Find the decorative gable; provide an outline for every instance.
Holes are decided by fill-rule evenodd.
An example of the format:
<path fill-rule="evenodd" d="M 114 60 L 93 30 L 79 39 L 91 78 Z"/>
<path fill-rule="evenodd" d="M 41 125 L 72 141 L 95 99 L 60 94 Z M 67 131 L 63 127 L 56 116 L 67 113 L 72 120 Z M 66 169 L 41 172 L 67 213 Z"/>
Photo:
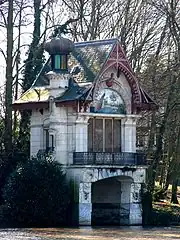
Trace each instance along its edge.
<path fill-rule="evenodd" d="M 109 68 L 113 68 L 116 70 L 116 74 L 117 78 L 120 77 L 120 74 L 123 73 L 131 89 L 132 97 L 132 110 L 135 110 L 136 106 L 140 104 L 141 102 L 141 95 L 139 85 L 136 78 L 134 73 L 124 53 L 124 52 L 119 43 L 119 41 L 118 40 L 116 44 L 114 47 L 111 52 L 109 57 L 105 64 L 104 69 L 103 71 L 107 71 Z"/>

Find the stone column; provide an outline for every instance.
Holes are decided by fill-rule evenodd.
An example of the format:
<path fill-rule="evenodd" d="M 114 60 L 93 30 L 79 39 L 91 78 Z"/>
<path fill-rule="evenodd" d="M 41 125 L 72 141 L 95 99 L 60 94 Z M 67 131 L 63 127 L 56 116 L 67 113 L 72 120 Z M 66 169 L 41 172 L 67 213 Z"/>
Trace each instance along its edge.
<path fill-rule="evenodd" d="M 136 152 L 136 118 L 128 117 L 126 119 L 122 119 L 121 122 L 121 148 L 122 152 Z"/>
<path fill-rule="evenodd" d="M 79 225 L 91 225 L 91 215 L 92 211 L 91 194 L 91 183 L 80 183 L 79 186 Z"/>
<path fill-rule="evenodd" d="M 131 186 L 131 191 L 130 208 L 130 212 L 129 221 L 130 225 L 142 225 L 142 215 L 141 198 L 141 194 L 140 196 L 141 188 L 141 183 L 132 183 Z"/>
<path fill-rule="evenodd" d="M 123 225 L 128 225 L 129 223 L 130 204 L 130 198 L 131 182 L 129 181 L 121 181 L 121 203 L 120 216 L 121 216 L 120 220 L 120 224 Z"/>
<path fill-rule="evenodd" d="M 88 146 L 88 118 L 84 116 L 80 116 L 76 121 L 76 152 L 87 152 Z"/>

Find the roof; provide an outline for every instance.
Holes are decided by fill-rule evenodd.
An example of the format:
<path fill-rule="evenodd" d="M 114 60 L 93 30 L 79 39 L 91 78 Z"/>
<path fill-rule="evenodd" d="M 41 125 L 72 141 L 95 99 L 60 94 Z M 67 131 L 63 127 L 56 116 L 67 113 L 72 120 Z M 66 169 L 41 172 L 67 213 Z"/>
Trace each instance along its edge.
<path fill-rule="evenodd" d="M 39 87 L 35 87 L 31 88 L 24 93 L 19 99 L 15 101 L 16 104 L 20 104 L 33 102 L 43 102 L 48 100 L 49 96 L 49 90 L 47 89 L 43 86 Z"/>
<path fill-rule="evenodd" d="M 77 82 L 92 82 L 97 78 L 100 71 L 103 65 L 106 61 L 111 51 L 116 43 L 117 43 L 118 39 L 111 39 L 107 40 L 89 41 L 83 42 L 79 42 L 74 44 L 74 49 L 70 54 L 68 61 L 68 65 L 71 71 L 76 65 L 80 68 L 81 72 L 74 77 Z M 49 81 L 46 75 L 45 74 L 51 70 L 50 57 L 42 69 L 42 70 L 35 80 L 33 84 L 33 86 L 42 86 L 49 85 Z"/>
<path fill-rule="evenodd" d="M 59 97 L 55 98 L 56 102 L 62 102 L 78 100 L 85 100 L 90 89 L 89 87 L 82 87 L 77 84 L 73 79 L 70 79 L 69 83 L 69 87 L 65 93 Z"/>
<path fill-rule="evenodd" d="M 68 65 L 71 71 L 77 67 L 78 67 L 80 71 L 70 77 L 69 86 L 63 95 L 56 98 L 56 102 L 61 102 L 78 100 L 91 100 L 86 98 L 91 94 L 88 94 L 91 89 L 101 73 L 101 69 L 107 65 L 109 61 L 114 58 L 115 62 L 116 56 L 114 57 L 114 51 L 122 61 L 121 63 L 120 70 L 125 74 L 131 85 L 137 87 L 134 91 L 138 96 L 140 100 L 136 105 L 139 109 L 143 105 L 147 110 L 147 104 L 151 109 L 150 105 L 156 105 L 146 92 L 141 88 L 139 88 L 139 85 L 136 81 L 135 76 L 121 47 L 118 48 L 118 39 L 114 38 L 115 39 L 100 40 L 81 42 L 75 43 L 73 51 L 70 54 L 68 61 Z M 46 74 L 51 70 L 51 59 L 49 58 L 34 81 L 31 88 L 22 95 L 19 100 L 15 101 L 14 105 L 33 103 L 39 103 L 48 102 L 49 96 L 49 80 Z M 117 52 L 116 47 L 118 50 Z"/>
<path fill-rule="evenodd" d="M 98 76 L 102 67 L 105 63 L 115 44 L 117 43 L 118 39 L 110 39 L 108 40 L 99 40 L 93 41 L 79 42 L 74 44 L 75 46 L 73 51 L 70 55 L 68 61 L 69 66 L 70 70 L 78 66 L 81 70 L 77 75 L 73 76 L 75 81 L 79 83 L 84 83 L 82 82 L 90 83 L 94 81 Z M 41 70 L 39 74 L 32 85 L 32 87 L 23 94 L 15 103 L 16 104 L 32 102 L 37 102 L 48 101 L 49 95 L 49 90 L 46 88 L 49 84 L 49 80 L 46 74 L 47 73 L 52 70 L 50 62 L 52 60 L 49 58 Z M 79 94 L 77 94 L 77 91 L 83 91 L 87 90 L 87 87 L 84 88 L 76 84 L 76 88 L 74 85 L 74 89 L 69 88 L 61 98 L 57 98 L 58 101 L 65 101 L 78 99 Z M 78 88 L 79 90 L 75 89 Z"/>

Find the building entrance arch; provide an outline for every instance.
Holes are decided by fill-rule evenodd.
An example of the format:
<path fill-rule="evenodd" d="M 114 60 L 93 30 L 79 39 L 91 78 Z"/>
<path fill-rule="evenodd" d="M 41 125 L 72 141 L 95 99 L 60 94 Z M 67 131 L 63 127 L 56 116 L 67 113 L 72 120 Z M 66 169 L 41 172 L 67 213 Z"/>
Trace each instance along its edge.
<path fill-rule="evenodd" d="M 92 192 L 91 196 L 92 208 L 92 215 L 91 217 L 92 225 L 124 225 L 129 224 L 130 204 L 131 184 L 134 180 L 130 177 L 124 176 L 118 176 L 116 177 L 112 177 L 103 179 L 92 183 Z"/>

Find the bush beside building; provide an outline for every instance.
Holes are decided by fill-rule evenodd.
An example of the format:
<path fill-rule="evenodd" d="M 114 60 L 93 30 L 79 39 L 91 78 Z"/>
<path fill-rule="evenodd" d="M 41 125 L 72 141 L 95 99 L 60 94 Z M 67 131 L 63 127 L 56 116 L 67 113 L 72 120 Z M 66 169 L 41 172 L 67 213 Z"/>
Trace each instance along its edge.
<path fill-rule="evenodd" d="M 1 227 L 46 227 L 68 225 L 72 221 L 69 219 L 71 208 L 71 192 L 64 173 L 61 166 L 58 162 L 52 160 L 44 157 L 45 158 L 36 158 L 30 159 L 23 163 L 18 164 L 17 168 L 12 172 L 4 186 L 2 191 L 3 195 L 3 203 L 0 209 L 0 223 Z"/>

